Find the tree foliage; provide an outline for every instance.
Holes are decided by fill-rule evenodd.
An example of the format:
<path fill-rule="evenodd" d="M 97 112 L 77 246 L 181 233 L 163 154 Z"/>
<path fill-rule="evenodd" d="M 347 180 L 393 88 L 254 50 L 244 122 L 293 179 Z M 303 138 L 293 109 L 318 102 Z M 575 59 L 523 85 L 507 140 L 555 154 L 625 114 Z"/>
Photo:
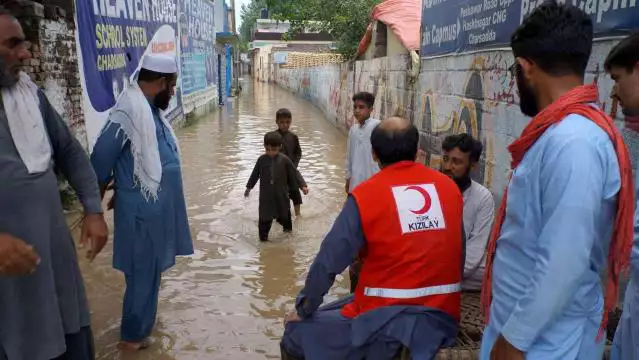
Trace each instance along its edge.
<path fill-rule="evenodd" d="M 239 30 L 240 32 L 240 37 L 242 42 L 240 46 L 241 50 L 244 51 L 248 50 L 248 44 L 251 40 L 252 36 L 253 27 L 257 19 L 259 19 L 261 9 L 268 7 L 267 0 L 252 0 L 248 5 L 243 3 L 240 14 L 241 16 L 241 22 Z"/>
<path fill-rule="evenodd" d="M 272 18 L 280 20 L 288 20 L 292 24 L 288 36 L 304 31 L 306 29 L 325 32 L 333 36 L 336 42 L 338 52 L 349 59 L 354 56 L 359 42 L 364 34 L 367 27 L 370 22 L 370 15 L 373 7 L 383 0 L 254 0 L 247 6 L 242 8 L 242 27 L 249 26 L 248 34 L 250 40 L 250 28 L 259 16 L 259 10 L 267 5 Z M 257 7 L 256 13 L 251 12 Z"/>

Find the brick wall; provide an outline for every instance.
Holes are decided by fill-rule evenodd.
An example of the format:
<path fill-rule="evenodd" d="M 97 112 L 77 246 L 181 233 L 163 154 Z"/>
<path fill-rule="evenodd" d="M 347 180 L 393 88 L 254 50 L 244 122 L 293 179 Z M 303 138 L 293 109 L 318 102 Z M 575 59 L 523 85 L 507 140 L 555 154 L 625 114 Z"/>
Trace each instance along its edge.
<path fill-rule="evenodd" d="M 82 108 L 82 91 L 79 74 L 75 38 L 75 26 L 73 20 L 73 13 L 57 6 L 48 5 L 51 1 L 44 1 L 47 6 L 35 1 L 23 0 L 16 1 L 0 0 L 0 4 L 11 10 L 21 23 L 27 39 L 33 43 L 32 51 L 33 57 L 25 62 L 23 70 L 45 91 L 48 98 L 67 123 L 74 134 L 85 148 L 87 148 L 87 139 Z M 63 4 L 63 0 L 57 2 Z"/>

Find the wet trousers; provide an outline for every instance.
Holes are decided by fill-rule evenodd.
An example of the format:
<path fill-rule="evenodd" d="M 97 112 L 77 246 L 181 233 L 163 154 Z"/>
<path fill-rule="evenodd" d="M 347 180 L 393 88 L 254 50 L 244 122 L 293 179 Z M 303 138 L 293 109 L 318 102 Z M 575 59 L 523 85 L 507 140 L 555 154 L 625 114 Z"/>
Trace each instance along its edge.
<path fill-rule="evenodd" d="M 258 227 L 259 233 L 259 237 L 260 241 L 267 241 L 272 224 L 273 220 L 272 219 L 268 220 L 263 219 L 259 219 Z M 292 216 L 289 209 L 287 218 L 276 219 L 276 222 L 283 226 L 283 232 L 292 232 Z"/>
<path fill-rule="evenodd" d="M 94 341 L 91 328 L 88 326 L 82 328 L 76 333 L 65 335 L 66 348 L 66 352 L 53 360 L 95 360 L 94 349 Z M 7 360 L 7 357 L 0 346 L 0 360 Z"/>
<path fill-rule="evenodd" d="M 158 300 L 161 278 L 161 271 L 158 260 L 155 256 L 149 256 L 138 259 L 131 274 L 125 274 L 126 285 L 126 289 L 124 297 L 123 312 L 121 324 L 121 340 L 129 342 L 139 342 L 149 337 L 155 324 L 158 304 Z"/>
<path fill-rule="evenodd" d="M 67 351 L 62 355 L 53 360 L 94 360 L 94 341 L 92 332 L 90 327 L 81 328 L 80 331 L 74 334 L 70 334 L 65 336 Z"/>

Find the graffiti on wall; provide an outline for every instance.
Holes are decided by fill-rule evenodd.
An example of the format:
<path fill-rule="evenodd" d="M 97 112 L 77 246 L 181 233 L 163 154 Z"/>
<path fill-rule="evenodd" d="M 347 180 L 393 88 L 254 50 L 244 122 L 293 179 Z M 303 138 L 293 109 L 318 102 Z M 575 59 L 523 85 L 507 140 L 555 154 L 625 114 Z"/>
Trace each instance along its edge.
<path fill-rule="evenodd" d="M 479 167 L 474 175 L 475 180 L 490 187 L 492 182 L 495 164 L 495 135 L 493 128 L 495 108 L 502 104 L 509 106 L 515 103 L 515 83 L 505 69 L 509 66 L 503 53 L 496 52 L 489 55 L 477 55 L 468 57 L 465 64 L 457 71 L 437 71 L 422 78 L 419 84 L 421 92 L 416 102 L 418 115 L 417 124 L 421 126 L 421 132 L 429 137 L 428 146 L 421 146 L 427 155 L 427 161 L 433 169 L 441 167 L 441 142 L 446 135 L 466 133 L 481 141 L 484 147 Z"/>
<path fill-rule="evenodd" d="M 401 57 L 394 59 L 383 58 L 359 62 L 350 71 L 347 64 L 303 69 L 281 69 L 276 80 L 278 84 L 304 96 L 323 110 L 327 118 L 346 131 L 352 123 L 352 94 L 359 91 L 368 91 L 376 95 L 374 117 L 383 118 L 393 115 L 403 115 L 412 119 L 421 131 L 421 148 L 427 152 L 427 163 L 434 168 L 439 168 L 441 161 L 441 142 L 448 134 L 468 133 L 480 140 L 484 146 L 484 151 L 473 177 L 493 191 L 498 201 L 507 182 L 511 158 L 506 148 L 522 131 L 529 119 L 521 114 L 515 81 L 507 70 L 514 60 L 510 51 L 492 51 L 486 52 L 423 60 L 421 73 L 414 89 L 410 87 L 406 76 L 409 64 Z M 639 159 L 639 136 L 635 132 L 624 127 L 617 104 L 610 99 L 612 80 L 604 72 L 602 66 L 603 60 L 615 41 L 597 42 L 593 49 L 593 55 L 587 71 L 586 82 L 596 82 L 600 89 L 600 105 L 606 112 L 615 117 L 634 158 Z"/>

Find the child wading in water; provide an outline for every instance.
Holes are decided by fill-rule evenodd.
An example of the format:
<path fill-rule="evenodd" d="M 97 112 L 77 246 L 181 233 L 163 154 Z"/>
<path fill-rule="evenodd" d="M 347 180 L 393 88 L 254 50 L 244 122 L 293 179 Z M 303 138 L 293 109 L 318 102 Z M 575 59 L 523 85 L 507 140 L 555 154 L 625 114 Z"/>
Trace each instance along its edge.
<path fill-rule="evenodd" d="M 248 182 L 244 197 L 248 197 L 250 192 L 260 179 L 259 212 L 259 235 L 260 241 L 267 241 L 273 220 L 277 221 L 283 228 L 284 232 L 292 232 L 292 219 L 290 207 L 289 192 L 291 188 L 301 188 L 304 193 L 308 194 L 308 189 L 302 179 L 302 185 L 297 179 L 302 177 L 296 170 L 291 160 L 280 152 L 282 145 L 282 136 L 277 132 L 271 132 L 266 134 L 264 138 L 265 154 L 258 159 Z"/>
<path fill-rule="evenodd" d="M 297 169 L 302 156 L 302 152 L 298 136 L 289 130 L 292 122 L 292 114 L 290 110 L 284 108 L 278 110 L 276 114 L 276 122 L 279 130 L 273 131 L 280 134 L 282 138 L 282 154 L 286 155 L 293 163 L 295 169 Z M 293 202 L 296 216 L 300 216 L 301 212 L 300 207 L 302 203 L 302 197 L 300 191 L 297 187 L 291 187 L 289 190 L 289 197 Z M 297 177 L 299 188 L 307 187 L 301 175 L 298 170 Z"/>

